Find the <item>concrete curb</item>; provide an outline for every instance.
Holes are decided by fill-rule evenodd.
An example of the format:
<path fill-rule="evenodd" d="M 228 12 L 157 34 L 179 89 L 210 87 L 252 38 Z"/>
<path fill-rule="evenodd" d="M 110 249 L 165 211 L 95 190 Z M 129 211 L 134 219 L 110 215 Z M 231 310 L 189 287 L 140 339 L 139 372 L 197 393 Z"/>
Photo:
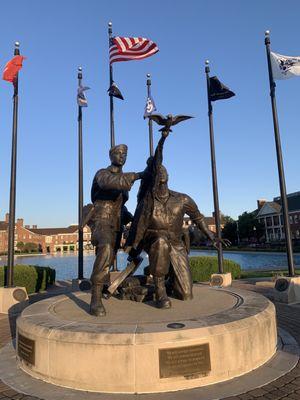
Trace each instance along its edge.
<path fill-rule="evenodd" d="M 263 386 L 274 381 L 292 370 L 296 365 L 299 359 L 300 351 L 298 344 L 295 340 L 289 333 L 282 329 L 278 329 L 278 350 L 273 358 L 261 367 L 243 376 L 221 383 L 200 388 L 175 392 L 151 394 L 110 394 L 94 393 L 63 388 L 32 378 L 17 367 L 15 351 L 12 343 L 2 348 L 0 352 L 0 379 L 7 385 L 17 391 L 31 396 L 35 396 L 45 400 L 145 400 L 215 400 L 231 396 L 235 396 Z"/>

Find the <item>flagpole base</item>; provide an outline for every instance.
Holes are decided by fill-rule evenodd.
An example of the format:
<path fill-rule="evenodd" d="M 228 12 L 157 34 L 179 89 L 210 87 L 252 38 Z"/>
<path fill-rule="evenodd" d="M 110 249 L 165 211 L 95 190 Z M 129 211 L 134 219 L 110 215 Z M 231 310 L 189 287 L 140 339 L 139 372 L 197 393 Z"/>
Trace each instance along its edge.
<path fill-rule="evenodd" d="M 300 275 L 295 277 L 281 277 L 276 279 L 275 284 L 273 295 L 274 296 L 274 300 L 279 302 L 288 304 L 292 304 L 300 302 Z"/>
<path fill-rule="evenodd" d="M 91 289 L 91 282 L 90 280 L 85 278 L 81 279 L 77 279 L 72 279 L 72 291 L 87 291 Z"/>
<path fill-rule="evenodd" d="M 6 314 L 15 313 L 22 311 L 28 304 L 28 297 L 27 292 L 25 287 L 11 287 L 13 288 L 0 287 L 0 313 Z"/>
<path fill-rule="evenodd" d="M 232 277 L 231 272 L 229 272 L 227 273 L 219 274 L 219 273 L 211 275 L 210 284 L 210 286 L 215 287 L 230 287 L 232 284 Z"/>

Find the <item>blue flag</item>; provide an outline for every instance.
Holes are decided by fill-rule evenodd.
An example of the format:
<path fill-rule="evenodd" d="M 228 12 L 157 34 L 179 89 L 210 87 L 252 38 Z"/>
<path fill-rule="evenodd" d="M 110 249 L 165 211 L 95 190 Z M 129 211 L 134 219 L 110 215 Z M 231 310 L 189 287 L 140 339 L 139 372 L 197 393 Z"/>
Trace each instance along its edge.
<path fill-rule="evenodd" d="M 88 90 L 91 88 L 80 85 L 79 85 L 77 93 L 77 104 L 82 107 L 87 107 L 88 105 L 87 100 L 85 96 L 84 91 Z"/>
<path fill-rule="evenodd" d="M 146 107 L 145 105 L 144 119 L 145 119 L 150 116 L 153 112 L 157 110 L 153 99 L 151 95 L 148 98 L 147 96 Z"/>

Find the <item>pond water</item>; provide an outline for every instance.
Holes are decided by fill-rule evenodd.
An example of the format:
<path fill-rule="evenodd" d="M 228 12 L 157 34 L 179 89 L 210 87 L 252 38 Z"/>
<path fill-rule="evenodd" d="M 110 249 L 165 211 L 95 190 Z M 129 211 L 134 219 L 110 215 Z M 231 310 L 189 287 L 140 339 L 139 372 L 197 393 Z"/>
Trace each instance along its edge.
<path fill-rule="evenodd" d="M 27 264 L 45 266 L 49 266 L 56 269 L 56 280 L 72 279 L 77 277 L 77 254 L 65 254 L 49 255 L 27 256 L 20 256 L 16 257 L 15 264 Z M 283 253 L 244 252 L 224 252 L 224 258 L 232 260 L 240 264 L 243 270 L 247 269 L 256 270 L 285 268 L 287 265 L 287 256 Z M 89 252 L 84 255 L 84 276 L 89 277 L 91 273 L 95 257 L 93 252 Z M 206 255 L 211 256 L 216 255 L 216 251 L 212 250 L 192 250 L 189 256 Z M 127 254 L 121 251 L 118 254 L 118 268 L 123 269 L 126 264 Z M 143 261 L 137 272 L 138 273 L 143 273 L 144 267 L 148 265 L 148 257 L 144 252 L 143 257 Z M 296 254 L 294 257 L 296 266 L 300 266 L 300 254 Z M 4 265 L 6 262 L 6 257 L 0 257 L 0 265 Z"/>

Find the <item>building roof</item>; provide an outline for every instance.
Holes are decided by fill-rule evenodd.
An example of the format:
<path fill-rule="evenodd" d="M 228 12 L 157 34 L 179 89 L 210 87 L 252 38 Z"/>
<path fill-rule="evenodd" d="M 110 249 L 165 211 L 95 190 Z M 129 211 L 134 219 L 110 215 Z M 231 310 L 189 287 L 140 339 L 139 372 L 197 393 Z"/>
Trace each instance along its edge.
<path fill-rule="evenodd" d="M 29 228 L 30 231 L 36 234 L 44 235 L 48 236 L 60 234 L 70 234 L 74 233 L 78 231 L 78 225 L 70 225 L 72 226 L 61 228 Z"/>
<path fill-rule="evenodd" d="M 295 192 L 287 195 L 288 206 L 289 212 L 298 211 L 300 211 L 300 192 Z M 281 205 L 281 197 L 276 197 L 272 200 L 275 202 L 280 205 Z"/>
<path fill-rule="evenodd" d="M 264 204 L 258 211 L 256 216 L 258 217 L 273 214 L 279 214 L 281 211 L 281 205 L 276 202 L 272 201 L 264 203 Z"/>
<path fill-rule="evenodd" d="M 271 207 L 277 212 L 281 212 L 281 205 L 278 203 L 274 201 L 269 202 L 265 203 L 266 204 L 267 204 Z"/>

